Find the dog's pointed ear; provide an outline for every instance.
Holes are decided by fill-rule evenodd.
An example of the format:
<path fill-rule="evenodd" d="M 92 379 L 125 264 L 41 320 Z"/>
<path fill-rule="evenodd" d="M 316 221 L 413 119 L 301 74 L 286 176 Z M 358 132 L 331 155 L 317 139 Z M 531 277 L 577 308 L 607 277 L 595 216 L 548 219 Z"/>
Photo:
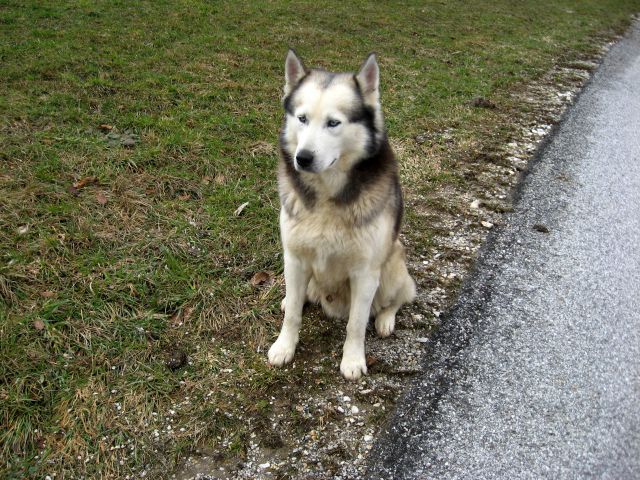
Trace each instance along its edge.
<path fill-rule="evenodd" d="M 377 62 L 375 53 L 370 53 L 356 76 L 357 81 L 359 85 L 365 101 L 374 104 L 379 101 L 379 67 Z"/>
<path fill-rule="evenodd" d="M 306 74 L 307 72 L 302 62 L 293 49 L 289 49 L 285 63 L 285 83 L 284 90 L 285 96 L 289 94 L 298 83 Z"/>

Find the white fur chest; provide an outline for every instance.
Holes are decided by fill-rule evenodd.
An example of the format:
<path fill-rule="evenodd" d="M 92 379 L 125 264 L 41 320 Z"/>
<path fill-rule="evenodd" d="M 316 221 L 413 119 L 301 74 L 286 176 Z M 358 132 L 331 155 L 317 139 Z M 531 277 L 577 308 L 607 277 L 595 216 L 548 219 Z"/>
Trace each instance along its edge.
<path fill-rule="evenodd" d="M 324 207 L 310 212 L 300 212 L 294 217 L 290 216 L 285 209 L 281 209 L 280 222 L 282 239 L 284 248 L 310 267 L 316 280 L 328 286 L 346 280 L 352 272 L 366 265 L 371 266 L 383 261 L 390 242 L 382 232 L 390 232 L 387 225 L 379 224 L 385 221 L 382 217 L 368 225 L 356 228 L 335 208 Z"/>

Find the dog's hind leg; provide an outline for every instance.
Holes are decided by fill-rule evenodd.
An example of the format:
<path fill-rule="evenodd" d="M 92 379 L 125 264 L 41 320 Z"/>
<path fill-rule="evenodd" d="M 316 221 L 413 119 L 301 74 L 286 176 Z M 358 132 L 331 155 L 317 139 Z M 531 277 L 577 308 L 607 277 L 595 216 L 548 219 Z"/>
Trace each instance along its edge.
<path fill-rule="evenodd" d="M 397 312 L 403 304 L 410 302 L 414 299 L 416 291 L 414 282 L 407 270 L 402 246 L 397 242 L 394 251 L 387 262 L 383 266 L 379 288 L 374 299 L 374 305 L 376 313 L 375 324 L 376 331 L 379 336 L 384 338 L 392 334 L 395 328 L 395 317 Z"/>
<path fill-rule="evenodd" d="M 286 290 L 285 301 L 285 309 L 284 319 L 281 331 L 276 341 L 269 350 L 268 355 L 269 363 L 274 366 L 281 366 L 291 361 L 293 358 L 298 341 L 302 317 L 302 310 L 305 302 L 307 285 L 308 285 L 311 273 L 307 265 L 303 264 L 299 259 L 285 251 L 284 263 L 285 283 Z"/>

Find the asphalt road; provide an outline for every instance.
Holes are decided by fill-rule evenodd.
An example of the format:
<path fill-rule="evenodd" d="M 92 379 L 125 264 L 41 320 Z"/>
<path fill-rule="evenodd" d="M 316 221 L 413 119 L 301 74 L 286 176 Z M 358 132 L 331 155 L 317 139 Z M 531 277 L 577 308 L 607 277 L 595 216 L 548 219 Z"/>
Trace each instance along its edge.
<path fill-rule="evenodd" d="M 467 283 L 455 308 L 445 319 L 425 358 L 425 371 L 398 406 L 394 419 L 371 453 L 367 479 L 566 479 L 587 478 L 640 479 L 640 24 L 636 24 L 627 37 L 612 48 L 590 82 L 540 153 L 520 188 L 515 210 L 493 233 L 481 255 L 476 272 Z M 548 227 L 547 233 L 532 228 L 538 224 Z"/>

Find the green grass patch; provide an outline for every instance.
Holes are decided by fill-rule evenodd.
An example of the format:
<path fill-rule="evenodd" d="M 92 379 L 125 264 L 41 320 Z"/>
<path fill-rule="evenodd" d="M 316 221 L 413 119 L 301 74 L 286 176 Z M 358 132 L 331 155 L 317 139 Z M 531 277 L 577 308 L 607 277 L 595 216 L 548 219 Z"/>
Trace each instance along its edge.
<path fill-rule="evenodd" d="M 297 367 L 282 372 L 266 366 L 265 352 L 277 329 L 282 286 L 275 173 L 284 57 L 288 46 L 294 46 L 308 65 L 354 71 L 370 50 L 378 51 L 382 75 L 382 98 L 391 139 L 412 146 L 416 136 L 452 129 L 454 136 L 436 136 L 430 148 L 436 158 L 443 152 L 455 152 L 435 164 L 423 150 L 407 147 L 414 159 L 405 172 L 407 192 L 427 195 L 435 186 L 460 182 L 458 159 L 490 132 L 498 132 L 491 140 L 499 143 L 511 134 L 505 114 L 467 106 L 472 97 L 483 96 L 514 109 L 509 93 L 534 81 L 558 61 L 594 52 L 593 37 L 611 35 L 629 24 L 629 14 L 640 9 L 637 0 L 562 0 L 544 5 L 533 1 L 317 2 L 113 2 L 3 2 L 0 11 L 2 79 L 0 91 L 0 476 L 4 478 L 39 478 L 56 473 L 58 478 L 124 478 L 144 471 L 161 476 L 196 447 L 241 456 L 252 429 L 267 412 L 269 395 L 284 385 L 297 384 L 302 391 L 320 388 Z M 253 288 L 248 281 L 260 269 L 274 272 L 278 281 L 269 288 Z M 424 229 L 424 239 L 432 238 L 424 221 L 409 213 L 408 223 Z M 178 368 L 168 368 L 168 357 L 186 358 Z M 90 176 L 97 180 L 75 190 L 72 185 Z M 244 202 L 250 203 L 238 217 L 233 212 Z"/>

